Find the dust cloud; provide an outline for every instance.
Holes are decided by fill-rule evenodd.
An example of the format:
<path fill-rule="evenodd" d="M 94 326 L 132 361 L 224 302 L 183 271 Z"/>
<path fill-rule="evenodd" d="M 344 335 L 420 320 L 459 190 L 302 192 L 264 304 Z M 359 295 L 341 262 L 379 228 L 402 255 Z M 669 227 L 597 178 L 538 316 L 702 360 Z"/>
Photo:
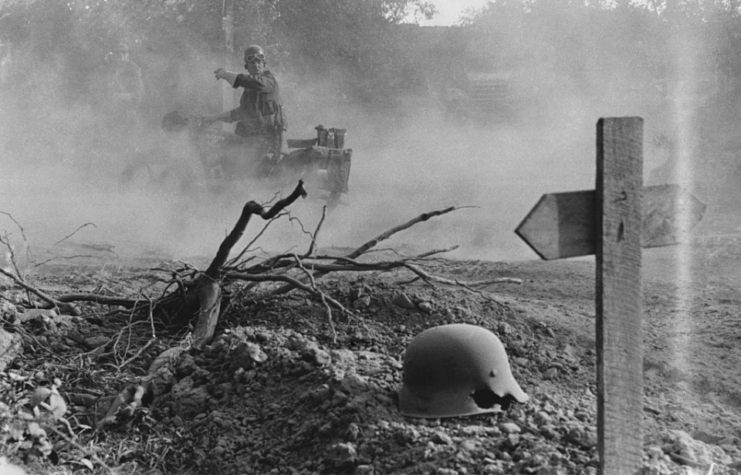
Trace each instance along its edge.
<path fill-rule="evenodd" d="M 449 121 L 436 94 L 411 97 L 403 114 L 386 115 L 346 101 L 347 78 L 336 72 L 321 79 L 292 76 L 289 66 L 276 70 L 289 120 L 288 138 L 313 138 L 315 125 L 348 129 L 346 146 L 354 150 L 349 190 L 341 205 L 327 216 L 319 236 L 319 246 L 356 247 L 371 238 L 422 213 L 457 205 L 462 209 L 417 225 L 392 239 L 387 245 L 417 251 L 460 246 L 450 257 L 501 260 L 535 259 L 535 255 L 513 231 L 543 193 L 594 188 L 595 124 L 602 116 L 639 115 L 645 117 L 647 134 L 668 129 L 672 122 L 666 102 L 656 106 L 658 91 L 619 88 L 641 75 L 627 59 L 611 58 L 609 71 L 586 68 L 580 82 L 568 77 L 555 79 L 527 103 L 514 105 L 519 115 L 487 124 Z M 179 135 L 166 133 L 159 127 L 162 116 L 173 109 L 198 116 L 220 112 L 221 87 L 211 72 L 223 63 L 223 57 L 196 48 L 172 50 L 133 43 L 130 58 L 142 66 L 148 92 L 139 117 L 127 123 L 107 109 L 106 67 L 99 50 L 84 60 L 91 77 L 75 78 L 75 58 L 43 55 L 17 44 L 9 56 L 11 73 L 4 78 L 0 116 L 0 209 L 21 224 L 29 243 L 48 247 L 74 233 L 72 240 L 109 243 L 128 255 L 152 251 L 183 259 L 193 255 L 212 255 L 248 200 L 266 202 L 277 193 L 289 194 L 294 183 L 281 190 L 247 180 L 240 188 L 215 191 L 204 186 L 204 173 L 197 150 Z M 322 215 L 321 190 L 310 190 L 311 197 L 292 206 L 292 218 L 272 226 L 258 242 L 266 250 L 304 252 Z M 1 227 L 18 244 L 20 230 L 3 214 Z M 646 169 L 651 169 L 665 160 L 646 149 Z M 258 219 L 249 226 L 245 243 L 264 225 Z"/>

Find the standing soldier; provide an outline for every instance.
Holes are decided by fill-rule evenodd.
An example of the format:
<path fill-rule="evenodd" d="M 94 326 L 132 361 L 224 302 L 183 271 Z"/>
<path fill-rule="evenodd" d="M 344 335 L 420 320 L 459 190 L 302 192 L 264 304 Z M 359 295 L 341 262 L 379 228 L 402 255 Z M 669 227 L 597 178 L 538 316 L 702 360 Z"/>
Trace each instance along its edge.
<path fill-rule="evenodd" d="M 261 159 L 270 155 L 275 158 L 279 158 L 283 135 L 287 127 L 283 114 L 279 88 L 276 78 L 266 67 L 266 59 L 262 46 L 252 45 L 246 48 L 244 54 L 246 73 L 237 73 L 220 68 L 215 71 L 216 78 L 225 80 L 234 88 L 243 88 L 244 92 L 241 97 L 239 107 L 213 116 L 204 117 L 204 121 L 208 123 L 219 121 L 231 123 L 236 121 L 235 134 L 243 138 L 245 142 L 255 154 L 247 159 Z"/>

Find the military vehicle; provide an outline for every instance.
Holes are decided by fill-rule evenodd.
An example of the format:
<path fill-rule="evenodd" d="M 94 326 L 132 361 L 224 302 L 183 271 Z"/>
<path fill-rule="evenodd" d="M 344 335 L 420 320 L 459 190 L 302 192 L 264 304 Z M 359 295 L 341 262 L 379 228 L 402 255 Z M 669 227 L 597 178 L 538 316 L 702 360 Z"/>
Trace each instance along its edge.
<path fill-rule="evenodd" d="M 121 175 L 122 185 L 129 185 L 136 181 L 160 183 L 168 181 L 182 188 L 203 188 L 212 193 L 219 193 L 248 182 L 260 182 L 280 187 L 294 185 L 298 179 L 302 179 L 309 194 L 315 197 L 322 197 L 330 208 L 338 204 L 342 195 L 347 193 L 352 155 L 353 150 L 345 147 L 346 130 L 317 125 L 315 137 L 306 139 L 286 139 L 288 150 L 262 155 L 259 147 L 232 133 L 224 131 L 216 124 L 207 124 L 199 117 L 174 111 L 165 115 L 162 121 L 162 128 L 169 140 L 187 145 L 187 149 L 195 151 L 198 163 L 195 167 L 167 156 L 163 161 L 161 154 L 171 155 L 173 147 L 165 147 L 161 150 L 142 152 L 125 167 Z"/>

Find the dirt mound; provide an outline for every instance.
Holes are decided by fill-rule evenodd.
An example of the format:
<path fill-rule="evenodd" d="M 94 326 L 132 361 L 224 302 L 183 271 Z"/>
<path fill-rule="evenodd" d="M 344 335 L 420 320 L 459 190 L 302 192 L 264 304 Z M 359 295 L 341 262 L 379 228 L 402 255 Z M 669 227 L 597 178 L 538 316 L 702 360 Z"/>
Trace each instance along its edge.
<path fill-rule="evenodd" d="M 523 284 L 496 284 L 479 291 L 409 282 L 400 272 L 363 274 L 349 273 L 322 280 L 322 291 L 354 312 L 351 316 L 332 315 L 315 299 L 294 293 L 258 303 L 240 298 L 239 287 L 233 289 L 215 340 L 201 350 L 186 347 L 168 365 L 151 398 L 120 426 L 112 423 L 95 430 L 114 397 L 129 383 L 142 377 L 155 357 L 176 342 L 188 342 L 182 335 L 145 346 L 151 330 L 146 322 L 133 325 L 122 314 L 110 319 L 86 306 L 81 317 L 50 316 L 27 319 L 8 304 L 3 317 L 6 327 L 22 335 L 26 355 L 2 373 L 0 389 L 5 406 L 0 415 L 16 429 L 2 432 L 5 453 L 15 460 L 25 459 L 32 472 L 45 473 L 55 461 L 57 474 L 86 464 L 104 474 L 103 463 L 121 473 L 235 474 L 239 473 L 464 474 L 550 474 L 597 473 L 595 361 L 590 263 L 577 261 L 553 264 L 440 261 L 434 271 L 450 278 L 520 277 Z M 413 419 L 400 415 L 396 394 L 401 376 L 403 352 L 411 339 L 425 328 L 448 323 L 470 323 L 490 329 L 500 337 L 508 353 L 514 376 L 531 398 L 526 404 L 514 404 L 507 412 L 448 419 Z M 733 463 L 741 460 L 737 435 L 739 416 L 730 408 L 715 413 L 705 398 L 686 405 L 661 365 L 648 366 L 647 370 L 645 473 L 733 473 Z M 73 439 L 48 429 L 43 439 L 51 443 L 31 455 L 28 444 L 40 446 L 41 437 L 19 426 L 11 401 L 21 401 L 50 380 L 69 405 L 66 417 Z M 83 274 L 45 276 L 45 283 L 66 290 L 90 285 Z M 144 269 L 128 274 L 98 276 L 133 287 L 152 278 Z M 728 427 L 707 422 L 723 413 Z"/>

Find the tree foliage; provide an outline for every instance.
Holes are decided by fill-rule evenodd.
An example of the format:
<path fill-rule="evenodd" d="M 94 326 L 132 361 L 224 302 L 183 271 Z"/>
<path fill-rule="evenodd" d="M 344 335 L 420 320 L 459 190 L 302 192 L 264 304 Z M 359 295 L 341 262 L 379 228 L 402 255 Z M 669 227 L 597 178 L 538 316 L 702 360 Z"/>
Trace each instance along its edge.
<path fill-rule="evenodd" d="M 225 41 L 223 18 L 231 5 L 234 13 L 234 54 L 232 63 L 241 65 L 241 51 L 246 45 L 256 43 L 266 46 L 272 68 L 290 68 L 299 74 L 324 74 L 331 67 L 368 85 L 394 66 L 387 61 L 394 56 L 394 45 L 389 39 L 390 29 L 408 16 L 431 17 L 435 7 L 423 0 L 246 0 L 146 0 L 134 2 L 123 0 L 5 0 L 0 6 L 0 42 L 13 45 L 13 50 L 43 62 L 52 57 L 59 58 L 64 91 L 82 96 L 100 68 L 102 59 L 121 41 L 129 44 L 134 58 L 140 63 L 152 86 L 173 82 L 172 75 L 184 75 L 180 63 L 192 61 L 199 56 L 224 55 Z M 18 76 L 7 82 L 13 84 L 28 71 L 14 70 Z"/>
<path fill-rule="evenodd" d="M 343 92 L 366 103 L 393 105 L 395 96 L 416 87 L 424 89 L 426 79 L 438 75 L 439 61 L 462 68 L 476 56 L 470 45 L 498 53 L 501 61 L 514 58 L 533 70 L 532 76 L 555 76 L 575 90 L 596 90 L 623 87 L 661 88 L 685 73 L 681 63 L 690 61 L 701 76 L 695 83 L 712 83 L 731 95 L 741 91 L 741 36 L 740 0 L 653 0 L 645 3 L 628 0 L 498 0 L 471 14 L 451 35 L 437 35 L 436 50 L 431 50 L 429 37 L 414 33 L 400 23 L 405 19 L 431 17 L 435 8 L 426 0 L 168 0 L 7 0 L 0 2 L 0 42 L 13 46 L 13 52 L 59 72 L 61 94 L 72 99 L 85 97 L 104 58 L 120 41 L 128 42 L 151 87 L 158 91 L 150 102 L 151 107 L 163 107 L 207 94 L 194 85 L 182 84 L 207 78 L 214 59 L 224 55 L 223 19 L 227 6 L 234 5 L 235 64 L 241 64 L 239 52 L 246 44 L 257 43 L 267 47 L 271 68 L 293 73 L 296 77 L 332 79 L 343 85 Z M 5 75 L 7 87 L 21 87 L 29 71 L 17 68 Z M 181 87 L 180 96 L 165 104 L 164 90 Z M 426 63 L 414 49 L 431 53 Z M 458 38 L 458 46 L 451 47 L 451 38 Z"/>

